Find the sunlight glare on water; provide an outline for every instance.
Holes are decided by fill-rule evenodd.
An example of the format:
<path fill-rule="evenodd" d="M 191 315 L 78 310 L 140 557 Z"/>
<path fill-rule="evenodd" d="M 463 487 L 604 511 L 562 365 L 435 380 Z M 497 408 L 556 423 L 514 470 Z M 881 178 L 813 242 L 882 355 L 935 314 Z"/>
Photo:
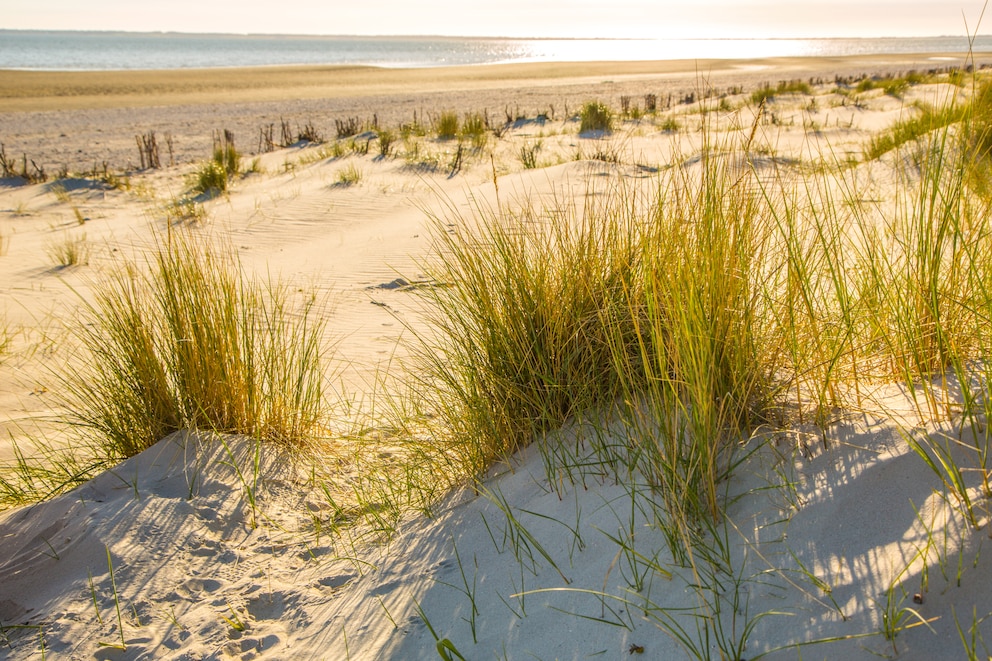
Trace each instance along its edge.
<path fill-rule="evenodd" d="M 694 59 L 743 59 L 792 56 L 818 55 L 824 46 L 815 40 L 797 39 L 708 39 L 660 40 L 538 40 L 521 42 L 521 55 L 513 59 L 517 61 L 634 61 Z"/>

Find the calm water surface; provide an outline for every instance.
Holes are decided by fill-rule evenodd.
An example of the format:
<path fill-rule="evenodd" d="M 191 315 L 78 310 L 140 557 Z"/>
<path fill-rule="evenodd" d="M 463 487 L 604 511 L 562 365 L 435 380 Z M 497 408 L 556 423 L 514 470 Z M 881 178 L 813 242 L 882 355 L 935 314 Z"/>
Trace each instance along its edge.
<path fill-rule="evenodd" d="M 69 70 L 172 69 L 211 67 L 290 65 L 359 64 L 392 67 L 422 67 L 526 61 L 669 60 L 673 59 L 736 58 L 914 53 L 967 53 L 969 41 L 964 37 L 850 39 L 740 39 L 635 40 L 451 38 L 447 37 L 364 37 L 201 35 L 196 34 L 32 31 L 0 30 L 0 69 Z M 992 35 L 976 39 L 975 51 L 992 51 Z"/>

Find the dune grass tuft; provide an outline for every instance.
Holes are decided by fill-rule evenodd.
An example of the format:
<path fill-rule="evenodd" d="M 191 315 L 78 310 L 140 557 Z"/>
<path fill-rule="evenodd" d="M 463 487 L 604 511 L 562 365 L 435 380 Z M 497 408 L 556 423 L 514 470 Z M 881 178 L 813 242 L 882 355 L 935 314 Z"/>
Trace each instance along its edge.
<path fill-rule="evenodd" d="M 646 477 L 664 508 L 674 553 L 682 553 L 695 542 L 699 521 L 721 518 L 720 486 L 737 461 L 738 452 L 761 425 L 811 421 L 824 426 L 837 409 L 863 409 L 863 394 L 881 383 L 905 383 L 925 420 L 949 417 L 946 370 L 958 370 L 957 382 L 981 381 L 989 363 L 991 245 L 984 199 L 971 186 L 974 168 L 983 158 L 971 145 L 980 128 L 971 114 L 967 122 L 928 132 L 916 167 L 903 173 L 884 204 L 867 195 L 861 174 L 839 167 L 808 173 L 782 171 L 760 175 L 747 150 L 753 126 L 714 140 L 711 134 L 695 158 L 678 157 L 650 188 L 633 189 L 622 183 L 586 194 L 580 208 L 574 200 L 516 209 L 480 207 L 467 219 L 454 210 L 435 224 L 436 255 L 427 267 L 446 286 L 423 291 L 431 333 L 421 333 L 416 385 L 434 459 L 448 462 L 448 469 L 476 476 L 490 463 L 550 433 L 569 420 L 611 420 L 624 430 L 625 448 L 604 450 L 604 463 L 618 462 Z M 980 390 L 969 396 L 978 421 L 989 393 Z"/>
<path fill-rule="evenodd" d="M 383 130 L 378 131 L 379 153 L 380 157 L 385 158 L 389 157 L 397 137 L 393 131 L 383 129 Z"/>
<path fill-rule="evenodd" d="M 229 177 L 238 174 L 241 169 L 241 155 L 235 146 L 233 133 L 225 129 L 222 133 L 218 133 L 214 139 L 213 161 L 219 165 L 226 172 Z"/>
<path fill-rule="evenodd" d="M 488 122 L 487 118 L 482 114 L 477 112 L 475 113 L 466 113 L 463 120 L 460 130 L 460 136 L 471 143 L 474 149 L 479 150 L 484 149 L 488 141 L 489 132 L 487 128 Z"/>
<path fill-rule="evenodd" d="M 918 112 L 898 121 L 886 130 L 880 133 L 873 135 L 865 149 L 865 159 L 874 160 L 893 150 L 927 135 L 932 132 L 962 121 L 966 113 L 966 107 L 952 105 L 938 108 L 924 106 L 918 107 Z"/>
<path fill-rule="evenodd" d="M 350 163 L 338 172 L 337 177 L 337 183 L 343 186 L 352 186 L 360 182 L 363 177 L 362 171 L 354 163 Z"/>
<path fill-rule="evenodd" d="M 303 449 L 320 430 L 326 404 L 322 323 L 316 319 L 312 297 L 297 305 L 284 288 L 255 281 L 243 272 L 236 258 L 222 250 L 201 245 L 202 238 L 173 231 L 151 257 L 148 272 L 136 264 L 127 264 L 99 292 L 78 332 L 83 344 L 89 348 L 91 369 L 66 379 L 71 422 L 93 433 L 103 445 L 107 456 L 128 457 L 146 448 L 176 429 L 193 428 L 244 434 Z"/>
<path fill-rule="evenodd" d="M 761 197 L 732 176 L 727 161 L 713 157 L 701 168 L 681 168 L 652 191 L 628 190 L 618 183 L 580 208 L 571 203 L 514 212 L 481 208 L 474 219 L 457 218 L 455 233 L 443 231 L 452 218 L 437 223 L 438 248 L 433 277 L 451 285 L 424 292 L 433 333 L 421 337 L 417 392 L 429 393 L 423 406 L 433 418 L 431 445 L 442 448 L 458 470 L 472 475 L 570 420 L 591 416 L 618 419 L 627 430 L 627 459 L 663 493 L 679 500 L 683 529 L 690 519 L 718 515 L 717 485 L 724 476 L 735 444 L 766 417 L 778 391 L 779 352 L 761 306 L 768 227 L 758 222 Z"/>
<path fill-rule="evenodd" d="M 928 82 L 933 78 L 930 74 L 915 71 L 911 71 L 903 75 L 878 77 L 864 77 L 855 88 L 857 92 L 864 92 L 876 89 L 883 89 L 887 95 L 899 98 L 911 87 Z"/>
<path fill-rule="evenodd" d="M 66 267 L 89 264 L 90 250 L 85 234 L 81 235 L 67 235 L 60 240 L 54 241 L 46 247 L 46 252 L 51 261 L 57 266 L 65 268 Z"/>
<path fill-rule="evenodd" d="M 966 144 L 979 158 L 987 157 L 992 151 L 992 83 L 985 81 L 976 86 L 975 92 L 967 102 L 951 101 L 938 106 L 916 105 L 911 115 L 896 122 L 889 128 L 873 136 L 865 149 L 865 157 L 870 160 L 876 159 L 883 155 L 908 143 L 921 140 L 932 133 L 956 125 L 966 138 Z M 971 162 L 969 168 L 978 164 Z"/>
<path fill-rule="evenodd" d="M 579 130 L 580 134 L 591 132 L 611 133 L 613 129 L 613 124 L 614 120 L 613 113 L 608 106 L 598 101 L 591 101 L 584 104 L 580 112 L 580 126 Z"/>
<path fill-rule="evenodd" d="M 455 111 L 447 110 L 432 118 L 433 130 L 439 140 L 451 140 L 458 136 L 459 130 L 459 120 L 458 115 Z"/>
<path fill-rule="evenodd" d="M 774 87 L 769 84 L 765 84 L 751 94 L 751 102 L 756 105 L 772 100 L 778 95 L 793 94 L 813 95 L 813 88 L 807 82 L 800 80 L 782 80 Z"/>
<path fill-rule="evenodd" d="M 211 160 L 202 164 L 194 175 L 192 188 L 194 192 L 206 195 L 214 195 L 226 192 L 228 188 L 228 175 L 223 166 L 215 161 Z"/>
<path fill-rule="evenodd" d="M 226 130 L 215 135 L 212 159 L 202 164 L 193 176 L 193 191 L 207 195 L 214 195 L 226 192 L 231 178 L 237 175 L 241 169 L 241 156 L 235 146 L 233 133 Z"/>
<path fill-rule="evenodd" d="M 519 215 L 493 210 L 481 211 L 476 223 L 462 219 L 461 230 L 453 234 L 442 231 L 443 222 L 437 219 L 440 262 L 430 265 L 435 278 L 452 286 L 424 290 L 434 331 L 424 339 L 422 362 L 425 391 L 435 392 L 431 404 L 443 407 L 440 426 L 461 442 L 453 450 L 464 470 L 472 473 L 528 444 L 535 434 L 559 426 L 566 417 L 590 406 L 609 402 L 618 393 L 616 379 L 611 379 L 610 348 L 600 331 L 598 317 L 603 310 L 620 308 L 636 254 L 636 229 L 630 216 L 617 217 L 615 223 L 597 223 L 594 216 L 581 216 L 576 208 L 566 204 L 542 217 L 526 209 Z M 609 213 L 621 214 L 625 209 L 617 204 Z"/>

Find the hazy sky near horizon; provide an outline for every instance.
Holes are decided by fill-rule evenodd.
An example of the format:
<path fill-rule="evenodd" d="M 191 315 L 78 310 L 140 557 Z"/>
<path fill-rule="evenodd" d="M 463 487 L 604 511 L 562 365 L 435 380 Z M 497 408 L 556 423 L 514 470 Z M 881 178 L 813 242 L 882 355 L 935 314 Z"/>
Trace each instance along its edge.
<path fill-rule="evenodd" d="M 0 28 L 344 35 L 426 35 L 548 37 L 850 37 L 966 35 L 966 28 L 974 33 L 985 0 L 426 0 L 375 0 L 368 5 L 352 0 L 192 0 L 41 0 L 0 0 Z M 992 10 L 978 32 L 992 33 Z"/>

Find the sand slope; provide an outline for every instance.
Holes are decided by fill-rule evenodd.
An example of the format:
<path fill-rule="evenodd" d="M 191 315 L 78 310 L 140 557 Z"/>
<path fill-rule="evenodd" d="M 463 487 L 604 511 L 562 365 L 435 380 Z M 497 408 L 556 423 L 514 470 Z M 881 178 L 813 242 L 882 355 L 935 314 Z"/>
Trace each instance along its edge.
<path fill-rule="evenodd" d="M 580 480 L 548 483 L 540 445 L 529 448 L 510 464 L 496 466 L 481 487 L 453 492 L 426 517 L 411 514 L 388 531 L 360 525 L 337 537 L 327 528 L 350 514 L 335 511 L 305 464 L 245 439 L 176 434 L 72 492 L 0 515 L 0 658 L 72 658 L 440 659 L 434 633 L 467 659 L 637 658 L 690 659 L 683 647 L 697 645 L 699 657 L 721 658 L 718 642 L 746 642 L 742 658 L 807 659 L 960 659 L 964 650 L 958 633 L 992 612 L 989 553 L 982 553 L 986 533 L 963 530 L 937 479 L 908 448 L 899 431 L 916 428 L 904 397 L 894 388 L 874 411 L 843 419 L 826 431 L 798 428 L 774 437 L 758 436 L 741 449 L 752 453 L 728 484 L 728 523 L 709 532 L 726 550 L 716 568 L 703 561 L 697 577 L 674 561 L 654 520 L 630 498 L 645 491 L 642 477 L 592 467 Z M 513 206 L 562 197 L 580 202 L 609 180 L 647 187 L 678 152 L 690 158 L 699 145 L 701 117 L 697 104 L 677 109 L 682 133 L 663 132 L 649 122 L 629 122 L 611 139 L 580 138 L 571 120 L 523 121 L 456 173 L 448 170 L 456 145 L 426 138 L 418 158 L 326 153 L 300 146 L 260 156 L 258 171 L 238 179 L 228 195 L 200 201 L 207 216 L 190 229 L 232 246 L 248 273 L 280 279 L 326 303 L 336 359 L 335 386 L 359 407 L 374 395 L 377 375 L 405 355 L 405 326 L 419 324 L 415 292 L 429 248 L 432 215 L 443 232 L 497 201 Z M 167 228 L 165 208 L 188 189 L 189 166 L 133 175 L 129 192 L 82 178 L 25 187 L 9 180 L 0 187 L 0 283 L 0 308 L 11 331 L 10 349 L 0 359 L 1 457 L 39 436 L 64 445 L 78 442 L 72 430 L 56 425 L 58 373 L 78 367 L 79 351 L 68 330 L 103 275 L 154 247 Z M 914 101 L 957 93 L 943 86 L 922 86 L 899 101 L 876 91 L 854 108 L 824 91 L 815 109 L 802 97 L 778 100 L 759 128 L 760 168 L 799 163 L 827 144 L 839 156 L 859 152 L 869 133 L 892 122 Z M 70 239 L 83 239 L 90 250 L 88 264 L 60 268 L 48 248 Z M 542 443 L 565 443 L 580 457 L 592 448 L 582 429 L 566 429 Z M 748 108 L 716 114 L 717 127 L 749 127 L 755 112 Z M 518 154 L 540 141 L 539 168 L 525 171 Z M 927 620 L 886 641 L 882 628 L 917 624 Z M 349 166 L 362 173 L 350 186 L 340 178 Z M 976 628 L 992 642 L 991 621 Z M 681 627 L 687 637 L 683 646 L 670 634 Z M 844 640 L 799 648 L 800 644 L 832 638 Z M 927 429 L 957 437 L 960 429 Z M 594 159 L 617 154 L 618 164 Z M 875 166 L 884 184 L 887 165 Z"/>
<path fill-rule="evenodd" d="M 626 658 L 632 646 L 642 646 L 649 658 L 688 658 L 658 624 L 664 607 L 700 646 L 719 658 L 714 638 L 702 643 L 696 625 L 719 629 L 685 609 L 704 614 L 690 571 L 673 563 L 660 532 L 629 501 L 638 476 L 588 475 L 579 485 L 548 485 L 540 452 L 531 447 L 510 466 L 497 467 L 478 496 L 470 491 L 450 495 L 430 519 L 408 519 L 386 545 L 355 545 L 307 530 L 304 501 L 317 511 L 321 498 L 287 459 L 268 447 L 261 452 L 261 478 L 252 479 L 253 443 L 240 439 L 211 440 L 179 433 L 72 493 L 2 516 L 0 617 L 5 624 L 44 625 L 45 647 L 54 658 L 347 658 L 437 658 L 436 643 L 424 619 L 467 658 Z M 785 438 L 752 441 L 753 454 L 727 489 L 735 502 L 717 535 L 727 546 L 728 574 L 719 574 L 723 635 L 734 641 L 749 618 L 756 623 L 747 639 L 746 658 L 780 647 L 837 637 L 851 638 L 802 649 L 802 659 L 869 659 L 892 655 L 893 645 L 879 633 L 890 587 L 900 608 L 914 607 L 930 624 L 901 632 L 894 641 L 900 659 L 961 659 L 955 616 L 965 627 L 992 607 L 987 581 L 990 560 L 981 551 L 981 537 L 947 526 L 948 506 L 931 491 L 939 486 L 888 424 L 867 418 L 835 426 L 824 450 L 818 442 L 795 467 Z M 8 658 L 34 658 L 41 647 L 36 631 L 8 630 Z M 921 521 L 934 529 L 940 548 L 931 550 L 928 591 L 921 588 L 919 552 L 926 543 Z M 127 652 L 99 646 L 120 641 L 106 551 L 113 563 Z M 768 658 L 798 658 L 798 649 L 785 649 Z M 615 540 L 622 538 L 637 555 L 623 553 Z M 256 488 L 256 511 L 247 496 L 248 486 Z M 911 602 L 914 592 L 925 595 L 922 605 Z M 737 595 L 736 631 L 731 604 Z M 648 565 L 672 571 L 670 579 Z"/>

